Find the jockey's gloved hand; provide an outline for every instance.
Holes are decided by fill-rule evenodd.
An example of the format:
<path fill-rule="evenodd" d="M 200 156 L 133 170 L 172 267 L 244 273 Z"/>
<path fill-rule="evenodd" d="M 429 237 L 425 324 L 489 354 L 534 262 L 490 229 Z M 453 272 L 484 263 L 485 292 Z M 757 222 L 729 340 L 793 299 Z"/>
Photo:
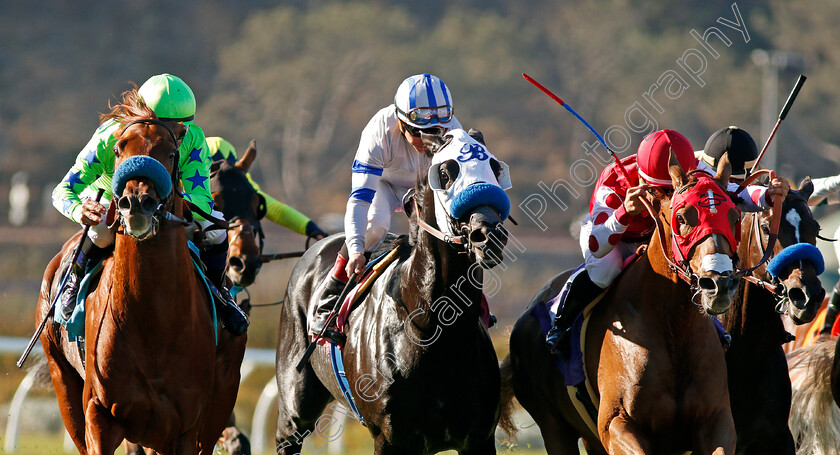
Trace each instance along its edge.
<path fill-rule="evenodd" d="M 305 232 L 307 237 L 314 238 L 316 240 L 320 240 L 328 236 L 329 234 L 321 229 L 317 224 L 310 220 L 306 226 Z"/>
<path fill-rule="evenodd" d="M 477 141 L 486 146 L 485 140 L 482 132 L 476 129 L 472 128 L 470 128 L 468 132 L 468 135 Z"/>

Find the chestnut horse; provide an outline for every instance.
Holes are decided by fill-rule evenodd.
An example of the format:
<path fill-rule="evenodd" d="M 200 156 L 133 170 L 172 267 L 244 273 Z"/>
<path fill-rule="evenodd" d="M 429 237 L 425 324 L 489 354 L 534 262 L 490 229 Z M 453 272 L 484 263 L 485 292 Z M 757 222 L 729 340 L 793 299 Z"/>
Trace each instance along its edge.
<path fill-rule="evenodd" d="M 723 160 L 713 183 L 693 172 L 687 179 L 672 153 L 670 171 L 674 186 L 674 196 L 657 188 L 649 202 L 658 226 L 644 253 L 624 271 L 590 311 L 588 325 L 582 338 L 584 363 L 589 389 L 595 396 L 593 413 L 597 415 L 594 429 L 581 417 L 569 396 L 563 375 L 555 365 L 555 359 L 546 348 L 544 332 L 531 313 L 537 305 L 542 305 L 559 292 L 570 272 L 556 276 L 540 290 L 514 326 L 510 340 L 510 356 L 502 363 L 502 378 L 510 380 L 514 395 L 539 426 L 549 454 L 578 454 L 578 438 L 583 438 L 589 454 L 648 454 L 692 451 L 696 454 L 733 454 L 736 440 L 730 407 L 723 350 L 711 317 L 703 312 L 715 314 L 727 310 L 737 286 L 731 270 L 722 274 L 703 266 L 710 258 L 734 257 L 734 250 L 719 229 L 701 238 L 688 251 L 683 265 L 675 263 L 671 237 L 672 215 L 670 205 L 679 198 L 705 195 L 713 186 L 716 200 L 725 198 L 723 191 L 729 175 L 728 161 Z M 678 210 L 673 216 L 683 236 L 706 225 L 698 221 L 699 207 L 677 204 Z M 738 211 L 733 207 L 716 215 L 724 217 L 719 223 L 734 231 L 739 221 Z M 504 394 L 503 410 L 512 396 Z M 699 294 L 701 303 L 694 303 Z"/>
<path fill-rule="evenodd" d="M 211 173 L 210 186 L 216 209 L 222 211 L 226 220 L 231 223 L 228 235 L 229 250 L 228 254 L 227 275 L 233 285 L 245 287 L 253 283 L 262 265 L 261 255 L 264 235 L 261 226 L 261 220 L 265 213 L 265 201 L 254 189 L 246 175 L 255 159 L 257 151 L 253 141 L 239 160 L 233 166 L 224 161 L 214 163 Z M 250 443 L 246 435 L 235 426 L 235 416 L 231 413 L 231 418 L 219 442 L 231 455 L 250 455 Z M 140 446 L 126 441 L 124 446 L 127 455 L 155 455 L 153 450 L 143 451 Z M 232 351 L 237 352 L 245 347 L 246 337 L 233 338 L 230 343 L 237 345 Z M 251 306 L 243 302 L 243 310 L 249 312 Z"/>
<path fill-rule="evenodd" d="M 412 246 L 401 244 L 399 259 L 389 265 L 349 317 L 343 349 L 344 369 L 354 398 L 375 443 L 374 454 L 428 454 L 453 449 L 462 454 L 495 454 L 494 430 L 499 417 L 500 378 L 497 358 L 490 338 L 480 319 L 482 292 L 482 267 L 490 268 L 500 263 L 508 235 L 503 225 L 511 203 L 502 189 L 510 186 L 507 167 L 492 156 L 483 145 L 458 128 L 439 138 L 423 135 L 426 151 L 434 154 L 428 178 L 420 184 L 406 210 L 416 221 L 412 230 Z M 279 414 L 276 454 L 299 453 L 305 436 L 323 430 L 324 422 L 318 418 L 332 400 L 348 403 L 334 376 L 328 348 L 319 346 L 301 372 L 295 368 L 308 346 L 307 314 L 312 312 L 316 290 L 333 263 L 345 237 L 338 233 L 311 246 L 292 272 L 282 312 L 277 351 L 277 371 Z M 425 182 L 434 179 L 434 186 Z"/>
<path fill-rule="evenodd" d="M 731 309 L 721 317 L 724 326 L 731 336 L 731 343 L 726 353 L 730 399 L 738 438 L 736 454 L 782 454 L 793 455 L 795 451 L 794 440 L 788 427 L 788 418 L 791 407 L 791 385 L 782 344 L 788 341 L 790 336 L 784 327 L 780 313 L 787 313 L 793 321 L 802 324 L 812 320 L 825 295 L 814 262 L 803 260 L 793 262 L 784 267 L 778 277 L 771 277 L 765 264 L 752 271 L 752 278 L 743 279 Z M 805 244 L 814 245 L 820 228 L 807 203 L 814 187 L 809 178 L 800 183 L 799 190 L 790 190 L 781 207 L 780 222 L 775 251 L 777 255 L 784 247 Z M 743 219 L 738 256 L 749 266 L 758 265 L 768 244 L 772 212 L 748 213 Z"/>
<path fill-rule="evenodd" d="M 221 330 L 215 340 L 214 308 L 204 284 L 196 274 L 183 227 L 184 202 L 173 182 L 179 182 L 177 160 L 180 140 L 185 131 L 182 124 L 161 122 L 131 91 L 110 115 L 122 124 L 116 149 L 113 206 L 121 226 L 115 241 L 113 256 L 105 260 L 99 284 L 87 299 L 83 355 L 55 322 L 40 336 L 65 425 L 81 454 L 113 453 L 124 438 L 164 454 L 212 454 L 217 439 L 230 417 L 238 390 L 239 369 L 244 352 Z M 54 273 L 80 236 L 76 235 L 46 268 L 37 314 L 38 319 L 47 314 L 57 280 Z"/>

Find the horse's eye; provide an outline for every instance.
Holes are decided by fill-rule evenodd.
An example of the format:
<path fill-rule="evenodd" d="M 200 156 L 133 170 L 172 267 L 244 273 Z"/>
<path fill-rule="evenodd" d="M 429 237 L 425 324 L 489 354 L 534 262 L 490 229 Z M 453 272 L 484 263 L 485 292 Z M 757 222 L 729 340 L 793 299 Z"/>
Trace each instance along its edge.
<path fill-rule="evenodd" d="M 493 159 L 490 160 L 490 165 L 492 170 L 497 180 L 500 175 L 501 171 L 501 166 L 497 160 Z"/>
<path fill-rule="evenodd" d="M 448 184 L 450 181 L 449 177 L 447 173 L 444 168 L 441 167 L 439 171 L 439 178 L 441 186 L 445 188 Z"/>
<path fill-rule="evenodd" d="M 677 221 L 681 224 L 685 224 L 685 220 L 683 216 L 680 214 L 679 213 L 676 217 Z"/>
<path fill-rule="evenodd" d="M 762 224 L 761 226 L 761 230 L 763 234 L 768 235 L 770 234 L 769 224 Z"/>

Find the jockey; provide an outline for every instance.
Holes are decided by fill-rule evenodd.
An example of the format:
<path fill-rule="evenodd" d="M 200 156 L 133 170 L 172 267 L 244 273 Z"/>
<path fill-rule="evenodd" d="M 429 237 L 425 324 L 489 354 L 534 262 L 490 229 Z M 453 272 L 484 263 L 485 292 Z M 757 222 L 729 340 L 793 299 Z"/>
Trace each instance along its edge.
<path fill-rule="evenodd" d="M 812 181 L 814 185 L 814 190 L 808 201 L 809 205 L 820 205 L 840 203 L 840 175 L 815 179 Z M 833 324 L 840 314 L 840 280 L 834 286 L 832 293 L 827 305 L 826 310 L 825 320 L 820 330 L 818 335 L 830 335 L 832 330 Z M 835 241 L 833 244 L 836 256 L 840 259 L 840 242 Z M 837 238 L 840 233 L 840 228 L 839 226 L 833 237 Z"/>
<path fill-rule="evenodd" d="M 565 354 L 557 346 L 567 344 L 573 323 L 582 309 L 605 290 L 621 271 L 625 259 L 634 254 L 639 246 L 647 243 L 655 229 L 655 222 L 645 210 L 641 200 L 648 187 L 673 188 L 668 169 L 671 150 L 686 173 L 697 168 L 715 176 L 715 170 L 696 158 L 690 143 L 683 135 L 675 131 L 666 129 L 652 133 L 643 140 L 636 155 L 624 158 L 621 162 L 631 181 L 627 183 L 614 162 L 604 169 L 596 183 L 590 203 L 590 210 L 581 227 L 580 242 L 585 260 L 584 268 L 572 275 L 566 285 L 569 289 L 561 310 L 554 320 L 553 326 L 546 336 L 546 342 L 550 349 L 561 355 Z M 738 195 L 743 203 L 738 207 L 746 211 L 761 211 L 770 208 L 774 194 L 786 195 L 788 184 L 783 179 L 774 179 L 768 188 L 750 185 Z M 731 194 L 738 188 L 737 184 L 729 183 L 728 189 Z"/>
<path fill-rule="evenodd" d="M 402 196 L 426 175 L 431 162 L 419 133 L 442 135 L 451 129 L 462 128 L 454 114 L 452 96 L 446 84 L 436 76 L 426 73 L 408 77 L 399 86 L 392 104 L 379 110 L 364 128 L 352 167 L 352 187 L 345 214 L 345 243 L 329 273 L 328 281 L 320 297 L 310 332 L 314 334 L 320 333 L 352 273 L 362 273 L 368 260 L 366 253 L 372 251 L 386 235 L 390 227 L 391 215 L 402 208 Z"/>
<path fill-rule="evenodd" d="M 740 183 L 747 178 L 750 170 L 758 156 L 758 152 L 755 142 L 749 133 L 735 125 L 720 129 L 708 138 L 703 151 L 695 151 L 695 157 L 713 169 L 717 168 L 718 160 L 727 151 L 732 170 L 729 181 Z"/>
<path fill-rule="evenodd" d="M 266 218 L 299 234 L 319 240 L 328 235 L 312 220 L 295 209 L 283 203 L 262 191 L 257 183 L 252 178 L 248 172 L 247 177 L 256 192 L 266 199 Z M 237 160 L 237 153 L 233 145 L 228 141 L 220 137 L 207 137 L 206 141 L 208 149 L 208 155 L 212 162 L 226 161 L 233 166 Z"/>
<path fill-rule="evenodd" d="M 73 166 L 52 192 L 53 205 L 65 216 L 78 223 L 91 226 L 81 248 L 77 262 L 72 266 L 62 298 L 61 316 L 67 321 L 71 316 L 77 300 L 80 277 L 91 260 L 98 261 L 107 255 L 115 240 L 115 233 L 107 228 L 104 216 L 112 198 L 111 181 L 114 171 L 115 156 L 113 151 L 118 138 L 114 134 L 122 127 L 117 121 L 104 115 L 103 122 L 97 129 L 88 143 L 78 155 Z M 215 218 L 224 219 L 222 212 L 214 210 L 209 188 L 210 162 L 202 129 L 193 123 L 196 107 L 195 97 L 189 86 L 178 77 L 168 74 L 151 76 L 137 91 L 137 95 L 162 121 L 183 123 L 188 129 L 179 147 L 181 179 L 185 198 Z M 248 316 L 239 309 L 223 283 L 228 247 L 226 229 L 207 229 L 214 224 L 195 213 L 195 221 L 205 234 L 201 258 L 207 268 L 207 275 L 223 303 L 218 309 L 225 328 L 235 335 L 244 335 L 249 324 Z M 96 202 L 93 198 L 99 188 L 105 190 L 102 202 Z"/>

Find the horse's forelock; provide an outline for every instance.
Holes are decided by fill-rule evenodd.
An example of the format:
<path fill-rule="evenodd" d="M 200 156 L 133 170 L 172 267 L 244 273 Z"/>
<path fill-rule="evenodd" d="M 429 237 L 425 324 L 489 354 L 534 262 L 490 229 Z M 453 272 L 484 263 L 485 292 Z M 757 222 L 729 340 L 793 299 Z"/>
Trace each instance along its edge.
<path fill-rule="evenodd" d="M 139 96 L 136 88 L 123 92 L 121 102 L 115 105 L 109 104 L 111 111 L 101 116 L 101 123 L 112 118 L 122 125 L 126 125 L 133 121 L 143 119 L 156 119 L 158 118 L 154 111 L 149 107 L 145 103 Z M 118 135 L 122 134 L 124 126 L 115 133 Z"/>

